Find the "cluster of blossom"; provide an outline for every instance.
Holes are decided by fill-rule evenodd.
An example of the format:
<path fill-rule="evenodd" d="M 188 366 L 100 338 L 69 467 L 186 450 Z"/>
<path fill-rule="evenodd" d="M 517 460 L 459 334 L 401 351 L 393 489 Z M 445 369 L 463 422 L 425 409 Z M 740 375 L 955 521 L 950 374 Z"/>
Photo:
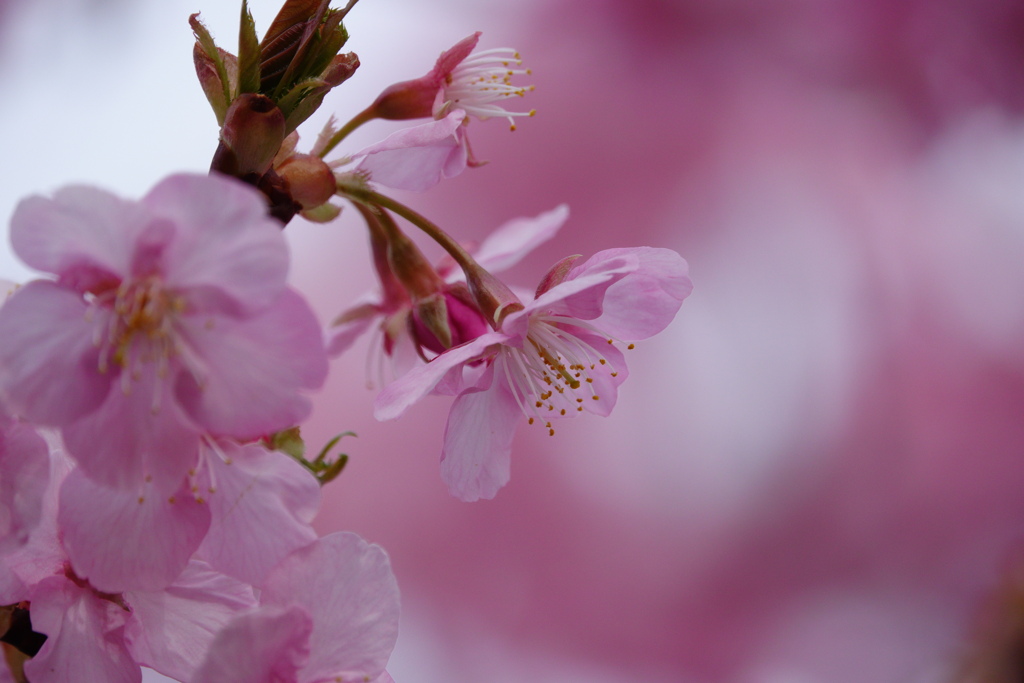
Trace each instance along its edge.
<path fill-rule="evenodd" d="M 359 66 L 355 54 L 338 54 L 348 35 L 341 21 L 353 6 L 333 10 L 325 0 L 288 0 L 261 41 L 243 1 L 238 55 L 220 50 L 195 15 L 195 68 L 222 130 L 209 175 L 172 175 L 136 202 L 85 185 L 22 201 L 11 220 L 12 248 L 27 265 L 53 276 L 16 287 L 0 309 L 0 585 L 6 667 L 0 667 L 0 680 L 139 682 L 143 665 L 184 683 L 391 681 L 385 667 L 398 635 L 398 588 L 384 551 L 347 532 L 318 538 L 312 527 L 323 485 L 340 473 L 346 457 L 328 458 L 331 445 L 309 460 L 298 429 L 327 373 L 328 360 L 374 324 L 397 377 L 376 398 L 376 416 L 391 420 L 428 393 L 455 396 L 442 444 L 442 475 L 454 496 L 464 500 L 491 497 L 508 481 L 512 435 L 523 416 L 554 433 L 553 421 L 585 412 L 608 415 L 627 372 L 621 347 L 665 328 L 691 289 L 685 262 L 674 251 L 652 248 L 617 249 L 558 261 L 531 296 L 519 296 L 494 276 L 556 233 L 569 214 L 565 208 L 505 225 L 471 254 L 429 220 L 378 191 L 379 186 L 421 191 L 476 164 L 466 134 L 470 119 L 523 116 L 497 104 L 528 90 L 510 82 L 522 72 L 512 50 L 475 51 L 479 33 L 446 50 L 426 77 L 392 85 L 344 127 L 330 121 L 308 154 L 298 152 L 296 128 Z M 334 196 L 349 202 L 365 220 L 381 291 L 348 308 L 325 332 L 301 295 L 286 284 L 290 258 L 281 228 L 296 214 L 325 223 L 339 215 Z M 335 162 L 323 160 L 356 126 L 375 119 L 429 119 Z M 459 267 L 433 267 L 396 223 L 395 216 L 424 231 L 447 251 Z"/>

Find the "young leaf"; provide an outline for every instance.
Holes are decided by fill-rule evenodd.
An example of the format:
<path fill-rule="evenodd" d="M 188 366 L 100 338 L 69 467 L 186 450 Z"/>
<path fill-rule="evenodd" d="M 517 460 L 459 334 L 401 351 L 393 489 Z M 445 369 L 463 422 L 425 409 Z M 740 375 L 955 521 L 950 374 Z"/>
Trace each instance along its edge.
<path fill-rule="evenodd" d="M 253 18 L 247 6 L 247 0 L 243 0 L 241 11 L 239 35 L 239 52 L 238 56 L 239 70 L 238 88 L 240 93 L 257 93 L 260 88 L 260 63 L 261 59 L 259 43 Z"/>

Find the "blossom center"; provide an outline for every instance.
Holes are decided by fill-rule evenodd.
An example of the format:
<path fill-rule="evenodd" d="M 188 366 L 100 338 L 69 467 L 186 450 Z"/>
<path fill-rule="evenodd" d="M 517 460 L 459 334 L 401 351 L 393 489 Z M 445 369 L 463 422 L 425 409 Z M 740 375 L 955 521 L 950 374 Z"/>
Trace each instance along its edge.
<path fill-rule="evenodd" d="M 145 278 L 124 280 L 115 290 L 98 295 L 93 304 L 110 312 L 105 330 L 96 330 L 102 337 L 96 341 L 100 347 L 99 370 L 103 373 L 107 372 L 112 364 L 126 370 L 129 378 L 137 378 L 141 364 L 156 362 L 159 376 L 166 375 L 169 361 L 177 352 L 174 332 L 176 317 L 185 310 L 185 298 L 164 287 L 160 277 L 150 276 Z"/>
<path fill-rule="evenodd" d="M 534 86 L 519 86 L 512 83 L 513 76 L 531 74 L 530 70 L 518 68 L 522 63 L 519 53 L 509 48 L 499 48 L 471 54 L 447 75 L 440 95 L 442 99 L 435 108 L 435 116 L 443 113 L 452 108 L 462 109 L 468 114 L 483 120 L 492 117 L 508 118 L 512 130 L 516 129 L 514 117 L 535 115 L 535 110 L 524 112 L 510 112 L 495 102 L 514 96 L 520 97 L 533 90 Z"/>
<path fill-rule="evenodd" d="M 532 423 L 537 419 L 544 419 L 550 434 L 555 432 L 547 418 L 562 417 L 583 411 L 587 401 L 600 401 L 596 381 L 607 375 L 616 376 L 617 372 L 586 332 L 585 325 L 575 319 L 552 316 L 531 316 L 527 335 L 521 347 L 503 346 L 499 353 L 506 378 L 519 407 Z"/>

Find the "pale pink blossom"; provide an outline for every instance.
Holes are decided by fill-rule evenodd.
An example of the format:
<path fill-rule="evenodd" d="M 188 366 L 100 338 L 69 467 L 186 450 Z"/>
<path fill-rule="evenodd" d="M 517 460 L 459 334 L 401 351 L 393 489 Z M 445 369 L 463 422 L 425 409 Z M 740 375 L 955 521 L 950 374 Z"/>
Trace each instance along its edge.
<path fill-rule="evenodd" d="M 453 495 L 465 501 L 491 497 L 508 481 L 511 443 L 518 421 L 524 415 L 554 434 L 553 420 L 586 412 L 608 416 L 616 402 L 617 389 L 627 375 L 624 357 L 617 344 L 648 338 L 667 326 L 692 288 L 685 261 L 668 249 L 636 248 L 602 251 L 580 265 L 559 264 L 543 282 L 534 300 L 502 319 L 499 328 L 440 355 L 389 385 L 375 400 L 375 417 L 384 420 L 399 417 L 408 407 L 430 392 L 457 394 L 448 419 L 442 451 L 442 476 Z"/>
<path fill-rule="evenodd" d="M 363 158 L 358 169 L 368 173 L 373 181 L 397 189 L 423 192 L 443 180 L 458 175 L 468 166 L 482 165 L 474 156 L 466 132 L 471 117 L 483 120 L 493 117 L 508 118 L 511 129 L 516 130 L 515 118 L 535 115 L 533 110 L 521 112 L 507 110 L 500 104 L 509 98 L 520 97 L 533 90 L 533 86 L 513 85 L 512 78 L 531 73 L 521 68 L 520 55 L 510 47 L 474 52 L 481 35 L 478 31 L 441 54 L 432 70 L 423 77 L 389 86 L 368 109 L 375 117 L 398 120 L 432 117 L 437 120 L 396 132 L 384 140 L 357 153 L 352 158 Z"/>
<path fill-rule="evenodd" d="M 246 440 L 294 425 L 306 417 L 312 407 L 302 392 L 322 385 L 327 368 L 317 321 L 303 298 L 285 286 L 289 255 L 278 224 L 267 216 L 265 200 L 255 190 L 235 180 L 217 176 L 177 175 L 162 181 L 139 202 L 128 201 L 89 186 L 58 190 L 53 199 L 32 197 L 21 202 L 11 222 L 14 251 L 31 267 L 57 275 L 55 280 L 36 280 L 19 289 L 0 310 L 0 386 L 17 412 L 36 423 L 59 426 L 69 451 L 89 477 L 109 486 L 135 491 L 150 481 L 165 495 L 176 490 L 197 461 L 201 435 L 208 434 Z"/>
<path fill-rule="evenodd" d="M 84 576 L 85 571 L 65 545 L 67 516 L 58 514 L 58 493 L 76 472 L 70 461 L 58 452 L 51 456 L 52 476 L 44 498 L 43 517 L 24 546 L 6 556 L 0 572 L 0 604 L 29 603 L 33 630 L 48 637 L 40 650 L 25 667 L 32 683 L 55 683 L 75 680 L 85 683 L 134 682 L 141 680 L 141 666 L 147 666 L 178 680 L 188 681 L 216 633 L 235 615 L 255 606 L 256 599 L 250 586 L 212 570 L 204 561 L 191 560 L 163 585 L 141 581 L 123 570 L 124 583 L 115 583 L 109 570 L 101 588 Z M 137 558 L 135 566 L 152 576 L 152 560 Z M 114 541 L 131 546 L 138 538 L 114 537 Z M 144 546 L 136 554 L 147 552 Z M 111 536 L 110 529 L 101 530 Z"/>
<path fill-rule="evenodd" d="M 512 77 L 530 74 L 528 70 L 520 69 L 521 61 L 519 54 L 511 48 L 499 48 L 475 52 L 481 33 L 477 31 L 442 53 L 429 73 L 420 78 L 394 84 L 385 89 L 370 108 L 378 118 L 398 120 L 429 117 L 441 118 L 451 111 L 458 109 L 482 120 L 492 117 L 508 118 L 514 130 L 514 116 L 532 116 L 533 112 L 509 112 L 496 103 L 511 97 L 520 97 L 533 90 L 533 86 L 517 86 L 512 83 Z"/>
<path fill-rule="evenodd" d="M 261 587 L 260 608 L 235 618 L 217 636 L 191 683 L 320 683 L 325 681 L 390 683 L 391 679 L 384 670 L 397 638 L 399 607 L 397 586 L 385 552 L 350 533 L 336 533 L 324 537 L 293 553 L 273 569 Z"/>

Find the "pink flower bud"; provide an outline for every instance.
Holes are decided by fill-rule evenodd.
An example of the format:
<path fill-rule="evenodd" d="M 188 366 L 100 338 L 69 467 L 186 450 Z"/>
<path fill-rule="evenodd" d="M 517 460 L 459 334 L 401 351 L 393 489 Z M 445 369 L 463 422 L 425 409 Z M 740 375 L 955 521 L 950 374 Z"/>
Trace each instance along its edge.
<path fill-rule="evenodd" d="M 416 303 L 413 309 L 411 321 L 411 331 L 414 339 L 419 346 L 439 354 L 449 349 L 475 339 L 488 331 L 487 324 L 479 310 L 475 307 L 469 294 L 463 285 L 459 284 L 450 287 L 443 292 Z"/>

